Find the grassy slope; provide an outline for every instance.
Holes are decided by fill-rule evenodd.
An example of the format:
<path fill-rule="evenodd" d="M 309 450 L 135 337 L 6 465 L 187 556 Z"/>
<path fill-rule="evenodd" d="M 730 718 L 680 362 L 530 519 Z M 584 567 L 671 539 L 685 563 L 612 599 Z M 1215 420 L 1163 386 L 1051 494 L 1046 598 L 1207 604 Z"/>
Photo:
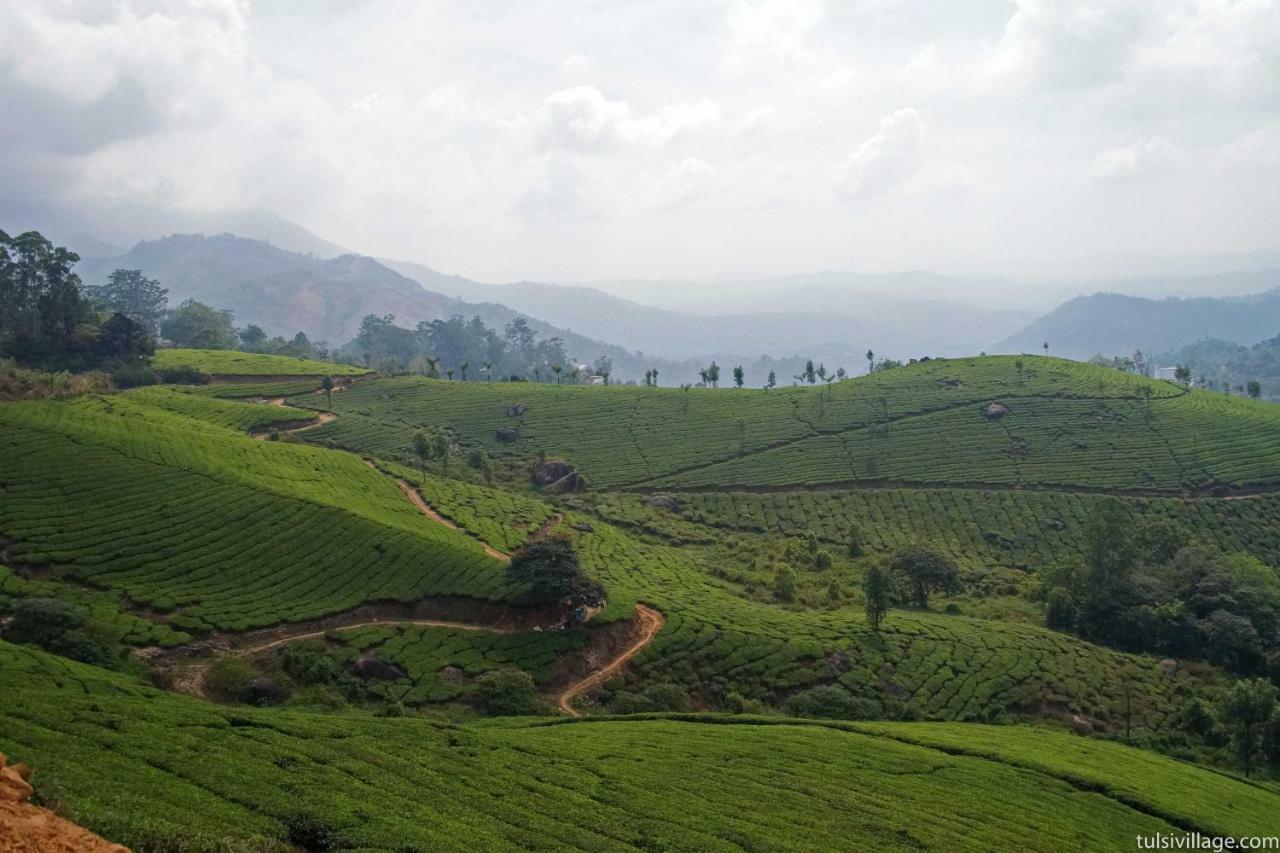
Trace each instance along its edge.
<path fill-rule="evenodd" d="M 347 365 L 276 355 L 250 353 L 227 350 L 164 349 L 155 353 L 152 364 L 159 369 L 189 368 L 205 374 L 220 376 L 353 376 L 370 372 L 364 369 Z"/>
<path fill-rule="evenodd" d="M 1232 779 L 1128 748 L 1047 732 L 940 725 L 830 726 L 783 722 L 638 720 L 549 725 L 526 721 L 455 726 L 414 719 L 338 717 L 214 706 L 157 691 L 131 679 L 0 642 L 0 675 L 10 700 L 0 707 L 0 751 L 35 765 L 37 793 L 60 802 L 70 816 L 113 839 L 145 849 L 180 840 L 188 850 L 241 844 L 446 849 L 742 849 L 821 850 L 836 847 L 979 849 L 1131 849 L 1133 835 L 1193 827 L 1209 833 L 1259 834 L 1271 831 L 1280 796 Z"/>
<path fill-rule="evenodd" d="M 214 626 L 239 629 L 323 615 L 377 599 L 413 600 L 427 594 L 455 593 L 495 599 L 506 595 L 501 564 L 486 556 L 474 539 L 426 520 L 402 496 L 394 483 L 353 456 L 290 443 L 248 441 L 238 429 L 309 416 L 286 408 L 230 403 L 182 393 L 151 390 L 65 403 L 35 403 L 0 406 L 0 479 L 5 485 L 5 499 L 0 506 L 0 530 L 13 541 L 13 562 L 45 564 L 163 609 L 180 608 L 174 623 L 186 627 Z"/>
<path fill-rule="evenodd" d="M 1280 482 L 1280 409 L 1266 404 L 1186 389 L 1089 365 L 1049 358 L 994 357 L 926 362 L 820 388 L 782 388 L 775 391 L 573 387 L 541 384 L 457 383 L 406 376 L 364 382 L 334 400 L 342 418 L 314 434 L 360 450 L 383 453 L 406 451 L 413 429 L 426 424 L 448 426 L 467 444 L 531 457 L 540 451 L 572 460 L 597 488 L 644 486 L 703 489 L 898 481 L 911 483 L 1021 485 L 1174 492 L 1222 483 L 1245 487 Z M 1011 412 L 999 420 L 988 420 L 981 411 L 992 400 L 1003 402 Z M 517 427 L 521 437 L 512 445 L 501 444 L 495 434 L 502 427 Z M 527 405 L 522 417 L 507 417 L 506 408 L 516 402 Z"/>

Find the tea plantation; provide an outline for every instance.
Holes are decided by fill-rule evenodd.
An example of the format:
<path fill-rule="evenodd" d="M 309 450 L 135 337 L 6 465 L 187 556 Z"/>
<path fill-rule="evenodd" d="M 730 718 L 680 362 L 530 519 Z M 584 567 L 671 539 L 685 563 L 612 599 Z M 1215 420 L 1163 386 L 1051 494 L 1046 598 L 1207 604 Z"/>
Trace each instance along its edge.
<path fill-rule="evenodd" d="M 35 766 L 37 793 L 86 827 L 139 849 L 341 849 L 824 850 L 854 846 L 875 849 L 1130 849 L 1135 834 L 1178 833 L 1252 835 L 1270 832 L 1280 801 L 1274 792 L 1149 753 L 1046 731 L 951 725 L 818 724 L 775 718 L 694 717 L 613 719 L 552 725 L 529 719 L 467 724 L 222 707 L 158 691 L 135 680 L 0 642 L 0 677 L 8 699 L 0 709 L 0 751 Z"/>
<path fill-rule="evenodd" d="M 1092 517 L 1118 499 L 1136 531 L 1159 522 L 1222 554 L 1250 554 L 1264 573 L 1280 563 L 1280 408 L 1058 359 L 1024 356 L 927 361 L 824 387 L 757 390 L 600 387 L 363 376 L 329 398 L 314 391 L 330 363 L 284 366 L 271 356 L 167 350 L 159 356 L 204 374 L 257 379 L 0 405 L 0 621 L 25 599 L 61 598 L 137 656 L 108 671 L 0 640 L 0 751 L 37 767 L 37 793 L 95 831 L 142 850 L 445 849 L 1132 849 L 1136 833 L 1274 834 L 1280 799 L 1274 788 L 1067 730 L 1161 746 L 1178 740 L 1195 697 L 1216 697 L 1234 678 L 1208 663 L 1129 654 L 1044 627 L 1045 603 L 1032 594 L 1048 569 L 1082 561 Z M 321 659 L 329 680 L 287 682 L 271 708 L 217 703 L 162 690 L 139 677 L 154 661 L 267 669 L 295 653 Z M 507 579 L 505 557 L 546 536 L 567 540 L 606 596 L 602 609 L 567 622 L 557 603 L 534 609 Z M 965 589 L 935 596 L 933 609 L 894 607 L 876 631 L 868 622 L 860 581 L 901 546 L 924 542 L 956 561 Z M 483 719 L 473 688 L 494 670 L 527 672 L 545 714 L 573 697 L 565 681 L 599 674 L 578 707 L 596 717 Z M 541 456 L 569 461 L 586 488 L 566 495 L 541 494 L 529 470 Z M 640 603 L 666 620 L 618 666 L 606 669 L 636 637 Z M 414 458 L 413 435 L 439 428 L 448 452 Z M 779 560 L 795 564 L 801 596 L 776 591 Z M 157 662 L 153 682 L 190 690 Z M 394 621 L 423 611 L 450 626 Z M 808 710 L 831 694 L 838 710 Z"/>
<path fill-rule="evenodd" d="M 199 374 L 224 377 L 265 376 L 354 376 L 366 374 L 368 370 L 352 366 L 279 355 L 247 353 L 229 350 L 162 349 L 157 351 L 152 360 L 153 366 L 159 370 L 187 369 Z"/>

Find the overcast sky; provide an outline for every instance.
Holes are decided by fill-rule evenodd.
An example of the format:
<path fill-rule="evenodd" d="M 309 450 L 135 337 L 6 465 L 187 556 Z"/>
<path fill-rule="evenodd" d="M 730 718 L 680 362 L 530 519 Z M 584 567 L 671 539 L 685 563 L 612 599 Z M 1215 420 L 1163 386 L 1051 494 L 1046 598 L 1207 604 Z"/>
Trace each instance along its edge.
<path fill-rule="evenodd" d="M 1280 211 L 1280 3 L 1263 0 L 932 2 L 901 0 L 742 2 L 429 2 L 282 0 L 11 0 L 0 7 L 0 194 L 92 207 L 120 200 L 187 209 L 261 209 L 276 212 L 341 245 L 487 280 L 718 276 L 840 269 L 1000 268 L 1005 261 L 1116 252 L 1193 253 L 1273 248 Z"/>

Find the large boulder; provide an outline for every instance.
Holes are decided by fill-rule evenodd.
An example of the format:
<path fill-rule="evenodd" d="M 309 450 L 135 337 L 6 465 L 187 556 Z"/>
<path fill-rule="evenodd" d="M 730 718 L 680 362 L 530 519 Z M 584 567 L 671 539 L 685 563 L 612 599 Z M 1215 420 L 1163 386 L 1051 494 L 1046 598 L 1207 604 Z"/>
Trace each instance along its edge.
<path fill-rule="evenodd" d="M 407 674 L 399 667 L 381 660 L 374 656 L 367 656 L 359 659 L 354 666 L 355 673 L 364 679 L 384 680 L 391 681 L 407 678 Z"/>
<path fill-rule="evenodd" d="M 579 491 L 583 488 L 583 479 L 573 466 L 567 462 L 555 460 L 541 460 L 534 465 L 532 476 L 535 483 L 543 493 L 554 494 L 561 494 Z"/>
<path fill-rule="evenodd" d="M 646 504 L 651 507 L 661 509 L 677 514 L 683 511 L 683 504 L 676 498 L 670 495 L 655 494 L 646 499 Z"/>
<path fill-rule="evenodd" d="M 1001 403 L 993 401 L 983 408 L 982 412 L 983 416 L 989 420 L 997 420 L 1008 414 L 1010 410 Z"/>
<path fill-rule="evenodd" d="M 511 427 L 505 427 L 496 429 L 496 436 L 497 440 L 503 443 L 515 443 L 519 438 L 519 430 Z"/>
<path fill-rule="evenodd" d="M 509 417 L 520 417 L 526 412 L 526 405 L 523 403 L 514 403 L 506 409 L 506 415 Z"/>

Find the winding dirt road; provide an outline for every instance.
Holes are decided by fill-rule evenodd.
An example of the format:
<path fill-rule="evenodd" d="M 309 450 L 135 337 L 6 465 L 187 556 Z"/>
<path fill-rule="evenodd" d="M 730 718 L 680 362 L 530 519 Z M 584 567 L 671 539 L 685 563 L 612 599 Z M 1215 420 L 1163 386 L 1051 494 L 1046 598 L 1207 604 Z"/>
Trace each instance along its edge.
<path fill-rule="evenodd" d="M 623 651 L 604 666 L 565 688 L 558 696 L 558 707 L 566 714 L 573 717 L 581 717 L 582 713 L 572 706 L 572 702 L 578 697 L 590 690 L 595 689 L 618 673 L 626 663 L 650 643 L 663 626 L 665 620 L 660 612 L 641 604 L 636 605 L 636 617 L 639 622 L 639 635 Z"/>

